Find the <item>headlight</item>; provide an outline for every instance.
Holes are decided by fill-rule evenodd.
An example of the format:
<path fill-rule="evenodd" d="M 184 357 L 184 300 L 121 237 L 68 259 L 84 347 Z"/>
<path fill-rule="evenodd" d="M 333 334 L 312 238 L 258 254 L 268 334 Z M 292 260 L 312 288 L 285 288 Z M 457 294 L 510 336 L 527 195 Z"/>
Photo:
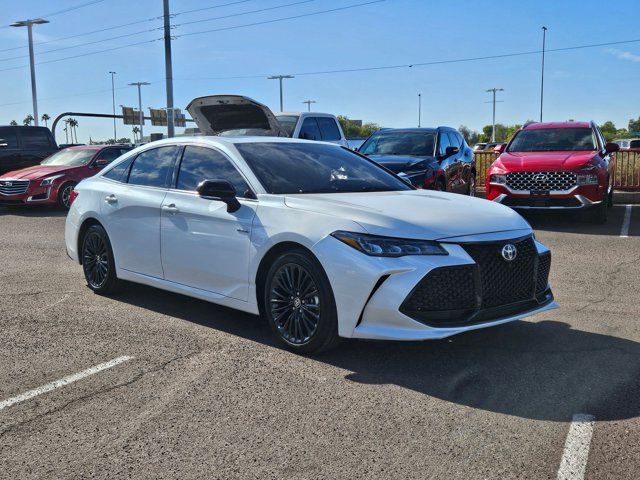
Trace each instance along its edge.
<path fill-rule="evenodd" d="M 577 184 L 580 185 L 589 185 L 598 184 L 598 176 L 594 174 L 578 174 L 577 177 Z"/>
<path fill-rule="evenodd" d="M 506 175 L 490 175 L 490 183 L 502 184 L 506 184 Z"/>
<path fill-rule="evenodd" d="M 335 238 L 369 256 L 392 257 L 399 257 L 407 255 L 448 255 L 447 251 L 436 242 L 424 240 L 405 239 L 372 235 L 366 234 L 342 231 L 337 231 L 330 234 Z"/>
<path fill-rule="evenodd" d="M 39 185 L 44 187 L 46 186 L 50 186 L 53 182 L 55 180 L 59 178 L 64 176 L 64 174 L 58 174 L 60 175 L 56 175 L 48 177 L 42 180 L 41 184 Z"/>

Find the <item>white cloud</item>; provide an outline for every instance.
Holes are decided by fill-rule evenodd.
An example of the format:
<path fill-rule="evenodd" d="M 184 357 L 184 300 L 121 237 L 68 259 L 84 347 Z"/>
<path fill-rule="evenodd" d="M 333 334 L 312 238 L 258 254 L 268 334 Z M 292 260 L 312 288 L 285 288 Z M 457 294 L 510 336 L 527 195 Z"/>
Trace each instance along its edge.
<path fill-rule="evenodd" d="M 616 49 L 610 48 L 605 51 L 615 56 L 620 59 L 625 60 L 636 62 L 640 62 L 640 55 L 627 51 Z"/>

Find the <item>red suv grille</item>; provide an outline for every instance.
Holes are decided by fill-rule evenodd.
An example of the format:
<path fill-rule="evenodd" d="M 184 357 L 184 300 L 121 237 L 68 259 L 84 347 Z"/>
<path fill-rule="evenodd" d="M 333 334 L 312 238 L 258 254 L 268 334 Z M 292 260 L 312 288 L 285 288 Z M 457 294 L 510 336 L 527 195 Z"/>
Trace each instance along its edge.
<path fill-rule="evenodd" d="M 537 190 L 560 191 L 566 191 L 573 187 L 577 184 L 577 177 L 575 173 L 567 171 L 555 171 L 547 172 L 543 171 L 533 172 L 525 171 L 527 172 L 514 172 L 508 174 L 506 184 L 511 190 L 526 191 Z"/>

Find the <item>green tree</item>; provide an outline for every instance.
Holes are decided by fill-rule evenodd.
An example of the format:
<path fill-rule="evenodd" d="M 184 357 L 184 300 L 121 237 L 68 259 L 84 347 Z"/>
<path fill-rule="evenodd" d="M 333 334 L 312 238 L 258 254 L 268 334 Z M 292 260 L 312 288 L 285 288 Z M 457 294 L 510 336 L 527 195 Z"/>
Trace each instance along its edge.
<path fill-rule="evenodd" d="M 480 134 L 476 131 L 469 128 L 461 124 L 458 129 L 463 136 L 465 140 L 468 145 L 472 146 L 479 142 Z"/>
<path fill-rule="evenodd" d="M 11 120 L 10 125 L 13 126 L 17 126 L 18 124 L 16 120 Z"/>
<path fill-rule="evenodd" d="M 640 118 L 639 116 L 637 120 L 633 119 L 629 120 L 628 127 L 629 134 L 636 135 L 640 134 Z"/>
<path fill-rule="evenodd" d="M 34 119 L 33 115 L 29 114 L 24 118 L 23 123 L 23 125 L 26 126 L 30 126 Z"/>
<path fill-rule="evenodd" d="M 48 125 L 47 123 L 50 118 L 50 116 L 48 114 L 44 113 L 41 117 L 41 122 L 42 120 L 45 124 L 45 127 L 48 127 Z"/>
<path fill-rule="evenodd" d="M 70 118 L 68 124 L 71 128 L 71 139 L 72 143 L 78 143 L 77 134 L 77 128 L 79 124 L 77 120 L 73 118 Z M 75 142 L 74 139 L 74 134 L 75 136 Z"/>
<path fill-rule="evenodd" d="M 134 143 L 137 143 L 138 139 L 138 133 L 140 132 L 140 128 L 138 126 L 134 126 L 132 130 L 132 131 L 134 135 Z"/>
<path fill-rule="evenodd" d="M 607 141 L 610 141 L 617 137 L 617 130 L 615 124 L 611 121 L 607 121 L 600 125 L 600 128 L 604 136 Z"/>
<path fill-rule="evenodd" d="M 369 122 L 362 125 L 357 122 L 355 122 L 347 117 L 342 115 L 337 117 L 339 121 L 343 131 L 346 138 L 357 138 L 368 137 L 372 133 L 380 129 L 380 126 L 377 124 Z"/>

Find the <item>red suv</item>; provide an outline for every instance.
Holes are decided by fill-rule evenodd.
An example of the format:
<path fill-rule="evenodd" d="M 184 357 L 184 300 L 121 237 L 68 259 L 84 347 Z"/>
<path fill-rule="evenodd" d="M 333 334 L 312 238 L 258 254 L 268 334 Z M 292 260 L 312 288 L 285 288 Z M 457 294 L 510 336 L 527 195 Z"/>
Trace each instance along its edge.
<path fill-rule="evenodd" d="M 520 129 L 506 146 L 497 147 L 495 151 L 501 154 L 488 169 L 486 180 L 486 198 L 517 209 L 563 209 L 570 210 L 589 209 L 593 222 L 604 223 L 607 217 L 607 209 L 613 204 L 613 163 L 610 155 L 620 148 L 617 144 L 606 142 L 598 126 L 593 122 L 554 122 L 550 123 L 530 123 Z"/>
<path fill-rule="evenodd" d="M 12 171 L 0 176 L 0 204 L 10 205 L 23 204 L 56 204 L 62 208 L 69 209 L 69 196 L 75 186 L 80 180 L 94 175 L 118 157 L 132 148 L 124 145 L 113 146 L 82 146 L 66 148 L 55 153 L 45 159 L 38 165 L 19 170 Z"/>

